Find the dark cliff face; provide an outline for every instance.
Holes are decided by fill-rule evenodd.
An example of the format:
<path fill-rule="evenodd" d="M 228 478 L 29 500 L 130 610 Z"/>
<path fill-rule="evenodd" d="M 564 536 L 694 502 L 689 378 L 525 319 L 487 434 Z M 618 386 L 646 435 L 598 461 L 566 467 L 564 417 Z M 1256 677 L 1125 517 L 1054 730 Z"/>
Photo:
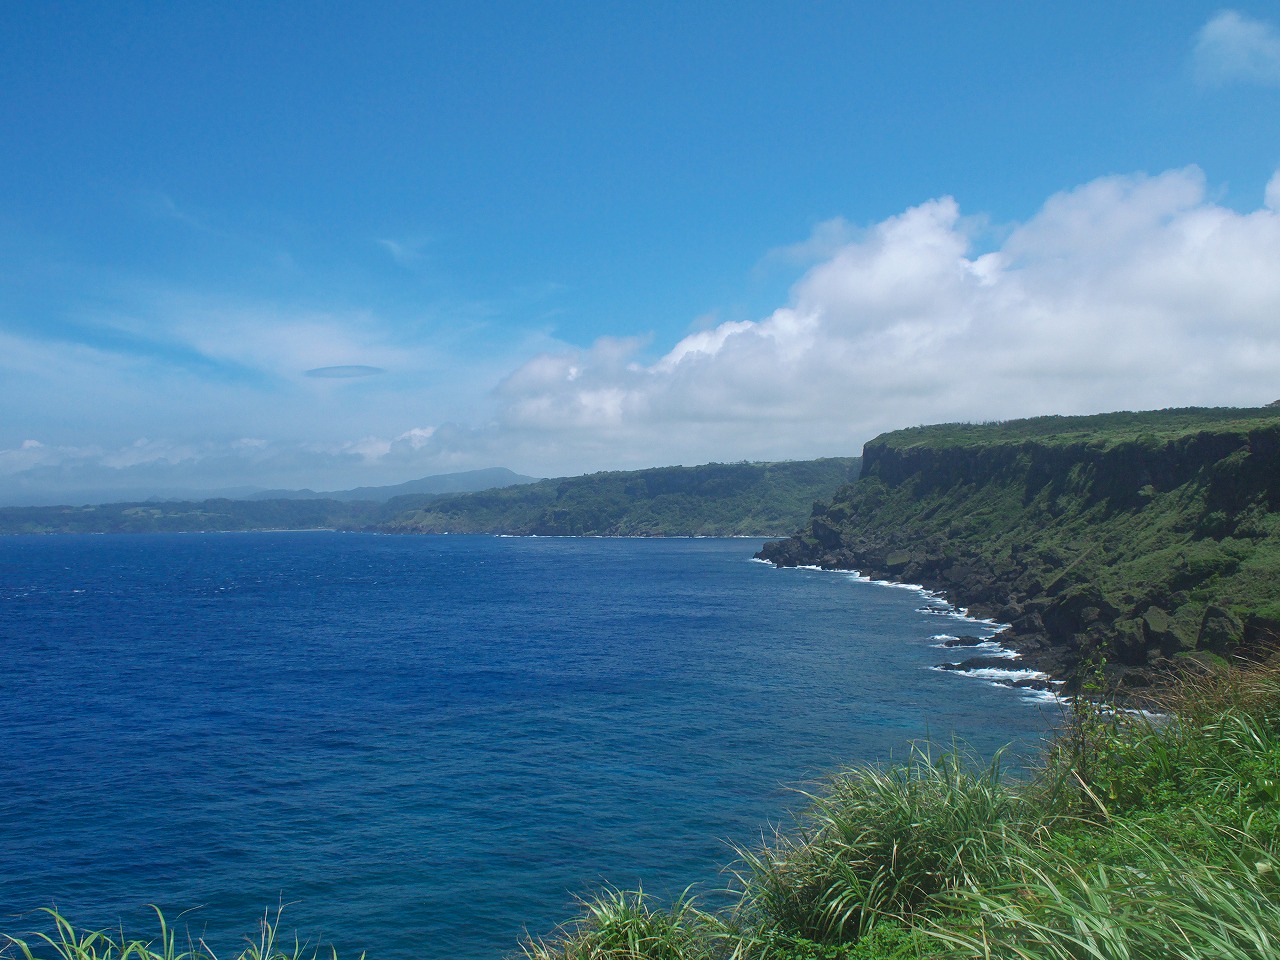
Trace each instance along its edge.
<path fill-rule="evenodd" d="M 1225 411 L 1222 424 L 1136 435 L 1109 430 L 1103 417 L 1096 431 L 1013 439 L 1002 436 L 1003 425 L 971 429 L 972 437 L 931 437 L 930 428 L 885 435 L 865 445 L 862 478 L 816 509 L 806 528 L 788 540 L 765 545 L 759 556 L 781 565 L 811 564 L 922 584 L 985 616 L 1011 624 L 1005 639 L 1037 667 L 1066 679 L 1103 665 L 1114 681 L 1137 688 L 1178 665 L 1260 650 L 1280 636 L 1280 416 L 1236 422 Z"/>
<path fill-rule="evenodd" d="M 1090 498 L 1109 501 L 1114 509 L 1141 505 L 1144 487 L 1152 487 L 1154 492 L 1167 492 L 1195 479 L 1200 473 L 1242 451 L 1248 455 L 1248 470 L 1243 457 L 1223 469 L 1219 484 L 1225 488 L 1240 486 L 1245 496 L 1251 496 L 1277 462 L 1280 451 L 1280 426 L 1253 429 L 1243 434 L 1206 431 L 1162 443 L 1153 437 L 1104 447 L 1095 442 L 1051 445 L 1029 441 L 1018 444 L 970 448 L 893 447 L 883 439 L 873 440 L 864 449 L 863 477 L 877 477 L 892 488 L 913 481 L 921 493 L 955 488 L 960 485 L 1015 481 L 1031 492 L 1050 487 L 1065 490 L 1075 478 L 1085 477 Z"/>

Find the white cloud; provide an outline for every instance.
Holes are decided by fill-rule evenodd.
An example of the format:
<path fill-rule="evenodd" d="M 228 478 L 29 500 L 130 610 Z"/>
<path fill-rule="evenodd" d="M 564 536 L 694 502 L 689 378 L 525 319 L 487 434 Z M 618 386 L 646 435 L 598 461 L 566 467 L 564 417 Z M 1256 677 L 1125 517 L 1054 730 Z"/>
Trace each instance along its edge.
<path fill-rule="evenodd" d="M 286 379 L 313 376 L 317 370 L 379 371 L 410 368 L 421 361 L 409 348 L 391 343 L 391 332 L 372 315 L 354 312 L 339 315 L 197 302 L 172 304 L 162 312 L 166 318 L 178 317 L 171 334 L 206 357 Z"/>
<path fill-rule="evenodd" d="M 398 436 L 393 443 L 402 443 L 407 445 L 412 449 L 420 449 L 431 437 L 435 432 L 435 427 L 428 427 L 424 428 L 414 428 L 407 431 Z"/>
<path fill-rule="evenodd" d="M 553 343 L 515 363 L 490 357 L 485 368 L 459 362 L 437 381 L 424 349 L 405 347 L 373 318 L 262 310 L 187 310 L 183 337 L 208 356 L 231 357 L 268 375 L 269 385 L 199 380 L 183 369 L 139 370 L 153 360 L 0 334 L 0 397 L 10 414 L 0 451 L 0 498 L 92 489 L 165 493 L 242 485 L 339 489 L 496 465 L 542 476 L 676 463 L 854 454 L 878 432 L 920 423 L 1192 405 L 1258 405 L 1280 395 L 1280 172 L 1269 181 L 1258 210 L 1240 213 L 1210 200 L 1203 174 L 1194 167 L 1161 174 L 1105 177 L 1049 198 L 1035 215 L 992 236 L 951 197 L 932 200 L 832 240 L 831 228 L 819 227 L 822 257 L 797 280 L 786 303 L 758 320 L 725 322 L 684 336 L 654 360 L 645 338 L 604 338 L 585 350 Z M 306 378 L 304 370 L 357 364 L 385 368 L 389 374 L 344 380 Z M 94 444 L 80 444 L 54 424 L 83 424 Z"/>
<path fill-rule="evenodd" d="M 1274 213 L 1280 213 L 1280 172 L 1276 172 L 1270 179 L 1265 189 L 1264 198 L 1264 203 L 1267 209 Z"/>
<path fill-rule="evenodd" d="M 1202 173 L 1191 167 L 1157 176 L 1107 177 L 1050 198 L 1035 217 L 1014 228 L 997 250 L 974 255 L 973 227 L 950 197 L 928 202 L 872 226 L 833 250 L 795 285 L 790 302 L 759 321 L 729 322 L 687 336 L 651 365 L 596 351 L 539 355 L 511 375 L 503 385 L 501 423 L 509 436 L 534 428 L 582 455 L 612 449 L 614 461 L 663 462 L 854 453 L 865 439 L 885 429 L 925 422 L 1197 404 L 1256 404 L 1280 397 L 1280 216 L 1275 208 L 1276 180 L 1267 188 L 1268 207 L 1243 215 L 1208 201 Z"/>
<path fill-rule="evenodd" d="M 1232 10 L 1224 10 L 1208 21 L 1199 33 L 1193 54 L 1193 62 L 1197 78 L 1203 83 L 1210 85 L 1241 83 L 1280 86 L 1280 33 L 1269 23 L 1248 17 Z"/>
<path fill-rule="evenodd" d="M 854 240 L 858 232 L 844 217 L 835 217 L 816 224 L 807 239 L 798 243 L 778 247 L 768 251 L 762 259 L 761 265 L 769 265 L 774 263 L 808 265 L 831 256 L 836 250 Z"/>

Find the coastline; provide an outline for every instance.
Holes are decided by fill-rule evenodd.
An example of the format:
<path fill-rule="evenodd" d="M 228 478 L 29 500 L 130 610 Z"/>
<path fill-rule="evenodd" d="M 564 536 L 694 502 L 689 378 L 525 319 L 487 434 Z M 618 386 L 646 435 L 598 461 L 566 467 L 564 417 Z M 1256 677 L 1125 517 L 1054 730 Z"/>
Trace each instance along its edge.
<path fill-rule="evenodd" d="M 1012 625 L 991 617 L 976 616 L 970 609 L 955 602 L 946 591 L 920 584 L 874 577 L 852 568 L 826 567 L 815 564 L 780 564 L 757 555 L 751 559 L 778 569 L 795 569 L 842 575 L 857 582 L 914 592 L 926 602 L 917 611 L 929 615 L 953 619 L 985 633 L 938 633 L 930 636 L 933 648 L 941 650 L 973 650 L 975 655 L 934 665 L 931 669 L 1021 691 L 1027 700 L 1043 703 L 1060 703 L 1065 701 L 1063 690 L 1067 682 L 1065 678 L 1056 677 L 1025 656 L 1026 650 L 1007 642 L 1015 639 Z"/>

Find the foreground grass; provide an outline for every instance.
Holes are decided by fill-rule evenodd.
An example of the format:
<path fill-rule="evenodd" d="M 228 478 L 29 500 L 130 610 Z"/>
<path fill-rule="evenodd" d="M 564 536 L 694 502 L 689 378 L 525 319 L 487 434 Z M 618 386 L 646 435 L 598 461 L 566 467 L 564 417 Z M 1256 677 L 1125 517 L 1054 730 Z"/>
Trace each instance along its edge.
<path fill-rule="evenodd" d="M 1080 701 L 1034 777 L 1016 780 L 955 750 L 937 754 L 919 748 L 907 762 L 890 768 L 863 767 L 832 776 L 792 826 L 755 850 L 743 850 L 733 871 L 737 902 L 732 910 L 706 914 L 686 899 L 665 910 L 640 893 L 606 892 L 553 938 L 523 945 L 527 960 L 904 960 L 966 958 L 1133 960 L 1137 958 L 1264 960 L 1280 953 L 1280 671 L 1256 668 L 1190 680 L 1168 696 L 1162 716 L 1133 716 Z"/>
<path fill-rule="evenodd" d="M 1138 958 L 1253 960 L 1280 957 L 1280 669 L 1254 668 L 1191 680 L 1171 694 L 1160 717 L 1132 716 L 1080 702 L 1033 777 L 1009 778 L 996 760 L 982 765 L 956 748 L 940 753 L 922 747 L 893 768 L 861 767 L 836 774 L 810 796 L 808 808 L 759 847 L 743 850 L 730 872 L 736 905 L 711 913 L 686 896 L 667 906 L 640 892 L 609 890 L 582 902 L 579 916 L 553 934 L 521 945 L 524 960 L 951 960 L 957 958 L 1020 960 L 1131 960 Z M 159 937 L 151 942 L 77 929 L 52 912 L 55 932 L 10 942 L 3 955 L 32 960 L 216 960 L 202 943 L 181 945 L 161 915 Z M 259 936 L 235 960 L 315 960 L 304 945 L 278 943 L 279 915 L 263 918 Z"/>
<path fill-rule="evenodd" d="M 20 957 L 24 960 L 163 960 L 219 960 L 202 940 L 191 940 L 189 936 L 179 937 L 159 908 L 153 907 L 157 916 L 158 936 L 151 939 L 127 938 L 124 931 L 80 930 L 54 909 L 41 909 L 40 913 L 47 915 L 52 925 L 49 931 L 34 932 L 25 939 L 0 934 L 0 957 Z M 291 942 L 280 938 L 282 906 L 273 916 L 267 911 L 260 920 L 257 938 L 249 940 L 234 960 L 319 960 L 322 951 L 294 938 Z M 331 949 L 328 954 L 336 960 L 336 955 Z"/>

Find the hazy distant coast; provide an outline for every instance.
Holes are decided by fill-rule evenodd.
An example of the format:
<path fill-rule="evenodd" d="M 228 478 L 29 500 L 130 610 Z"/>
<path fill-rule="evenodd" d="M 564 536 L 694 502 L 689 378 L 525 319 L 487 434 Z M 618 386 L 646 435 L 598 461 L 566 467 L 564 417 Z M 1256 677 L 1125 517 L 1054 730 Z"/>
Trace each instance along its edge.
<path fill-rule="evenodd" d="M 477 471 L 464 476 L 472 483 L 498 479 L 486 489 L 388 494 L 401 488 L 376 488 L 378 496 L 361 499 L 353 495 L 370 493 L 369 487 L 325 497 L 305 490 L 274 498 L 155 501 L 78 506 L 0 508 L 0 534 L 206 532 L 325 529 L 395 533 L 470 533 L 555 536 L 782 536 L 802 526 L 815 500 L 825 500 L 859 475 L 859 458 L 829 458 L 810 461 L 714 464 L 609 472 L 525 483 L 509 471 Z M 426 486 L 428 479 L 403 485 Z"/>

